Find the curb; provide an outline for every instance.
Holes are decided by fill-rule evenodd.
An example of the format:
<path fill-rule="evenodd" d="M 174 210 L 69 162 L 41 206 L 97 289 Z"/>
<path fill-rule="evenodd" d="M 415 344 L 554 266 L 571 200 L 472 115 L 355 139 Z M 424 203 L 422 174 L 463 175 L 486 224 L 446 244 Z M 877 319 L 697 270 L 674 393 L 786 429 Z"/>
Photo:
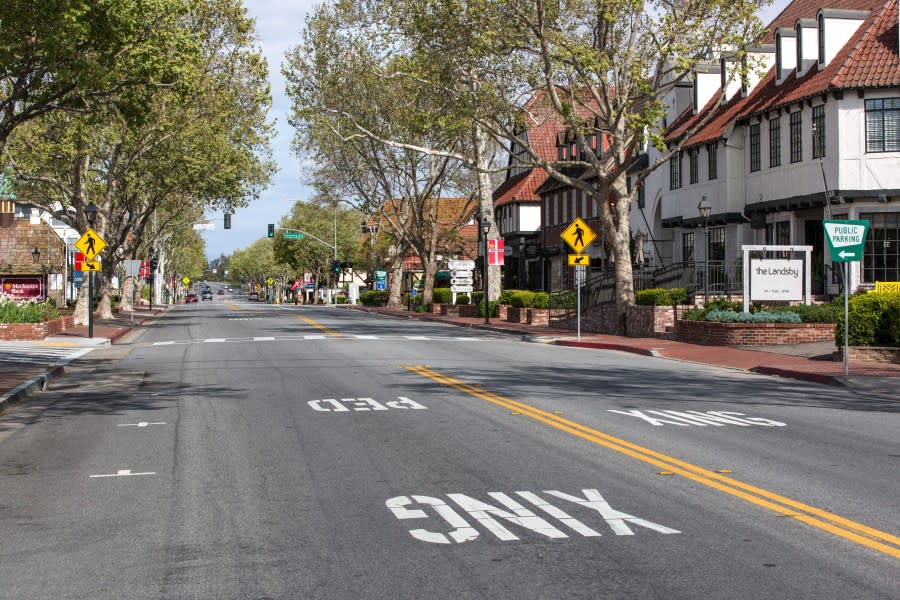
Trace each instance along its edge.
<path fill-rule="evenodd" d="M 748 370 L 751 372 L 764 375 L 781 377 L 828 385 L 845 386 L 845 384 L 834 376 L 828 375 L 783 369 L 777 367 L 757 366 Z"/>
<path fill-rule="evenodd" d="M 51 368 L 47 371 L 31 378 L 2 396 L 0 396 L 0 413 L 4 412 L 7 408 L 21 402 L 37 392 L 46 390 L 54 379 L 64 376 L 65 370 L 63 366 L 58 365 Z"/>
<path fill-rule="evenodd" d="M 613 343 L 597 342 L 585 342 L 565 340 L 558 340 L 553 343 L 559 346 L 594 349 L 612 350 L 626 352 L 646 356 L 660 357 L 659 354 L 651 350 Z"/>

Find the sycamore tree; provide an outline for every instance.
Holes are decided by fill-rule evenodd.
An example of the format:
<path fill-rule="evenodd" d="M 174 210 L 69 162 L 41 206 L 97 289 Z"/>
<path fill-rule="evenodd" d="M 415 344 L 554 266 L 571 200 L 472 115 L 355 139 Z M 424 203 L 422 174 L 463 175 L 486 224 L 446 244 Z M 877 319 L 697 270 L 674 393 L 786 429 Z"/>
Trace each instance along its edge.
<path fill-rule="evenodd" d="M 265 63 L 255 47 L 252 23 L 237 0 L 194 0 L 177 25 L 192 39 L 196 49 L 193 61 L 178 65 L 181 77 L 177 86 L 158 86 L 143 95 L 139 112 L 132 108 L 129 94 L 109 96 L 111 101 L 84 112 L 56 111 L 34 119 L 19 128 L 7 147 L 9 160 L 30 201 L 82 232 L 85 228 L 84 207 L 92 202 L 99 210 L 94 228 L 109 245 L 103 254 L 103 269 L 108 282 L 122 259 L 146 258 L 159 243 L 190 227 L 208 207 L 232 209 L 256 197 L 274 169 L 267 158 L 269 131 L 266 116 L 269 100 Z M 103 285 L 100 306 L 101 317 L 111 316 L 108 285 Z M 80 297 L 75 320 L 86 320 L 86 302 Z"/>

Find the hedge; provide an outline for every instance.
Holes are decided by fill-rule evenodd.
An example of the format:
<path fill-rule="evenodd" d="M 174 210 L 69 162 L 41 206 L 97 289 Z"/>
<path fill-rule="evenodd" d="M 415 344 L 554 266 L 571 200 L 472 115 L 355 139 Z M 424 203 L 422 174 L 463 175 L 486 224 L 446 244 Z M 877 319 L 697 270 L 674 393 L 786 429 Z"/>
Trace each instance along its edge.
<path fill-rule="evenodd" d="M 562 291 L 549 294 L 549 299 L 548 308 L 565 308 L 572 309 L 576 308 L 577 302 L 576 292 L 572 291 Z"/>
<path fill-rule="evenodd" d="M 851 346 L 873 345 L 886 346 L 900 346 L 900 293 L 883 293 L 870 292 L 851 296 L 849 300 L 849 320 L 848 341 Z M 843 312 L 841 309 L 835 333 L 836 342 L 839 346 L 843 346 L 844 332 Z"/>
<path fill-rule="evenodd" d="M 432 293 L 432 301 L 435 303 L 448 304 L 452 302 L 452 296 L 450 288 L 433 288 Z"/>
<path fill-rule="evenodd" d="M 716 310 L 712 310 L 706 316 L 705 320 L 714 322 L 725 323 L 801 323 L 800 316 L 792 312 L 767 312 L 763 311 L 754 313 L 750 313 Z"/>
<path fill-rule="evenodd" d="M 385 306 L 389 298 L 389 292 L 383 291 L 369 290 L 360 294 L 360 302 L 366 306 Z"/>
<path fill-rule="evenodd" d="M 653 288 L 642 290 L 635 293 L 635 304 L 640 305 L 671 306 L 682 303 L 687 300 L 687 294 L 684 288 Z"/>

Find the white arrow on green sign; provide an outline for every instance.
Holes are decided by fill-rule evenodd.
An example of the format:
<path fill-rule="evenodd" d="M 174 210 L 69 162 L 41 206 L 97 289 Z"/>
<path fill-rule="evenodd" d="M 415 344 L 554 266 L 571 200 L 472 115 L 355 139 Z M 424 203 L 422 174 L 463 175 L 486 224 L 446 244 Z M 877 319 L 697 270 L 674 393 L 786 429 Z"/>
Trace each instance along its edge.
<path fill-rule="evenodd" d="M 832 262 L 849 262 L 862 260 L 863 251 L 869 225 L 869 220 L 825 220 L 823 224 Z"/>

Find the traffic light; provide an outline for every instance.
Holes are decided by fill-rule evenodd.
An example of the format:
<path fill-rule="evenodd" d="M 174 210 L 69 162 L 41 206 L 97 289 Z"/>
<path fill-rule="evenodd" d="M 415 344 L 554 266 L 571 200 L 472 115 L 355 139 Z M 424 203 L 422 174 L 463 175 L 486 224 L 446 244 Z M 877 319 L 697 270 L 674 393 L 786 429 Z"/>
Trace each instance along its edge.
<path fill-rule="evenodd" d="M 225 213 L 224 216 L 224 229 L 231 229 L 231 220 L 232 214 L 230 213 Z"/>
<path fill-rule="evenodd" d="M 158 270 L 159 262 L 159 258 L 154 255 L 150 257 L 150 261 L 149 261 L 151 272 L 152 273 L 156 272 Z"/>
<path fill-rule="evenodd" d="M 339 262 L 340 261 L 334 260 L 332 262 L 332 270 L 334 274 L 340 274 L 341 272 L 341 266 Z"/>
<path fill-rule="evenodd" d="M 270 238 L 274 238 L 275 236 L 275 225 L 273 224 L 268 224 L 268 237 Z"/>

